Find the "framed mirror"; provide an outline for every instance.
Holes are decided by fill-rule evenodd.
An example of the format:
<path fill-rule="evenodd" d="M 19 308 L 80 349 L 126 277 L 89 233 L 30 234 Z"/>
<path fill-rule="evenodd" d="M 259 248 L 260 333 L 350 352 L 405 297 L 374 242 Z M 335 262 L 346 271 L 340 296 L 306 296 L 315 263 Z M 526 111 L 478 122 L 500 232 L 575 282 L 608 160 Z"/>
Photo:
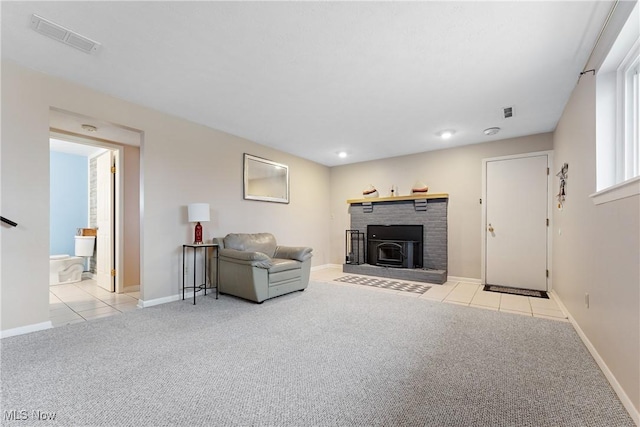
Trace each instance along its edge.
<path fill-rule="evenodd" d="M 287 165 L 282 164 L 244 153 L 244 199 L 249 200 L 255 200 L 282 203 L 289 203 L 289 170 Z"/>

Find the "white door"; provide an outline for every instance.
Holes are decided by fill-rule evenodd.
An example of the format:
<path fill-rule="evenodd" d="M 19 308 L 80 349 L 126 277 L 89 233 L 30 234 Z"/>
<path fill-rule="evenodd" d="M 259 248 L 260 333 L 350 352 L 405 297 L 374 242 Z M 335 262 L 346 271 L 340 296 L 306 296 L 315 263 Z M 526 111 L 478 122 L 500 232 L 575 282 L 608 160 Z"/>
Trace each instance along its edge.
<path fill-rule="evenodd" d="M 111 150 L 97 157 L 97 237 L 96 242 L 97 246 L 96 257 L 97 281 L 99 286 L 111 292 L 115 292 L 115 277 L 111 274 L 114 267 L 114 253 L 113 230 L 112 226 L 114 217 L 114 182 L 112 170 L 113 162 L 113 156 Z"/>
<path fill-rule="evenodd" d="M 486 161 L 486 223 L 485 276 L 487 284 L 546 291 L 547 282 L 548 172 L 548 156 L 544 155 Z"/>

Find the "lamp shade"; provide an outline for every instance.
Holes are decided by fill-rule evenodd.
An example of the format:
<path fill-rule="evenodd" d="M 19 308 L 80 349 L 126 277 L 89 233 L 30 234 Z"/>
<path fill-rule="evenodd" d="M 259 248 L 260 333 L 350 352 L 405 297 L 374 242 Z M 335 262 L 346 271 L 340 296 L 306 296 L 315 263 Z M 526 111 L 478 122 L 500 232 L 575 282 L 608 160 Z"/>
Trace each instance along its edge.
<path fill-rule="evenodd" d="M 205 222 L 210 221 L 210 207 L 208 203 L 194 203 L 188 205 L 188 222 Z"/>

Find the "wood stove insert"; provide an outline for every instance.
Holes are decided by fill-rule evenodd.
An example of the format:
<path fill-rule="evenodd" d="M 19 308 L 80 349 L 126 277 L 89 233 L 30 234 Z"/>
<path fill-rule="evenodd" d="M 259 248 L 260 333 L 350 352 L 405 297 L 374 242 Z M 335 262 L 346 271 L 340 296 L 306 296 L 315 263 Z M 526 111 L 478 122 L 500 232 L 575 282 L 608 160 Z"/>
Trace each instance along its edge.
<path fill-rule="evenodd" d="M 423 225 L 367 225 L 367 263 L 371 265 L 400 268 L 423 268 Z"/>

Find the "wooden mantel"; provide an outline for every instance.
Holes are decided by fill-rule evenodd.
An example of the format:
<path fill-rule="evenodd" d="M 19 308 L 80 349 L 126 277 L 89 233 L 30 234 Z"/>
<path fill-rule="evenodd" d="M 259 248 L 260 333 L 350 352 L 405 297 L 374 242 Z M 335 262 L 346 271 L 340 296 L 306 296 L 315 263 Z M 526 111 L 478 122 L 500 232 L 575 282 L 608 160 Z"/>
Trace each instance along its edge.
<path fill-rule="evenodd" d="M 403 196 L 383 197 L 368 198 L 356 199 L 351 199 L 347 200 L 347 204 L 371 203 L 386 202 L 405 201 L 409 201 L 427 199 L 436 199 L 447 198 L 449 197 L 448 193 L 435 193 L 431 194 L 415 194 Z"/>

